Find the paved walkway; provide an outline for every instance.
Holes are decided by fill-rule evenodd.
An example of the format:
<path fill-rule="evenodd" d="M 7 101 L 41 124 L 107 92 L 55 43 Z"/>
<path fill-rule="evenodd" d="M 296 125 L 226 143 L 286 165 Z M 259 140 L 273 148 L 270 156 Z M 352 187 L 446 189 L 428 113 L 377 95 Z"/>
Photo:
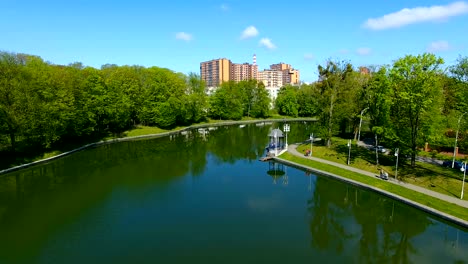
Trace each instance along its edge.
<path fill-rule="evenodd" d="M 459 205 L 463 207 L 468 208 L 468 201 L 464 200 L 459 200 L 461 199 L 455 197 L 443 194 L 418 186 L 400 181 L 397 181 L 393 178 L 389 178 L 388 182 L 399 185 L 408 189 L 410 189 L 448 202 Z M 343 164 L 338 163 L 314 157 L 307 157 L 302 153 L 298 152 L 296 148 L 297 148 L 298 144 L 292 144 L 288 146 L 288 152 L 293 155 L 323 163 L 331 165 L 351 171 L 355 172 L 375 178 L 378 174 L 348 166 Z M 465 194 L 468 195 L 468 193 Z"/>

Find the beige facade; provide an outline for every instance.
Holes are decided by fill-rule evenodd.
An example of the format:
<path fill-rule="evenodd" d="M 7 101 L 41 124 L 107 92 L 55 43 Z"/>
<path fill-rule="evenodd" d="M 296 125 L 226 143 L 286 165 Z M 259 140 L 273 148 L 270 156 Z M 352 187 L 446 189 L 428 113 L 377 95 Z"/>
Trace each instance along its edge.
<path fill-rule="evenodd" d="M 258 80 L 262 81 L 264 83 L 265 87 L 282 87 L 283 85 L 283 71 L 277 70 L 269 70 L 265 69 L 267 70 L 261 71 L 258 74 Z"/>
<path fill-rule="evenodd" d="M 300 83 L 300 71 L 296 69 L 290 69 L 288 73 L 289 77 L 288 78 L 288 83 L 293 84 L 291 85 L 296 85 Z"/>
<path fill-rule="evenodd" d="M 256 63 L 256 57 L 254 54 L 253 59 L 253 64 L 245 63 L 241 64 L 233 63 L 229 60 L 225 58 L 208 61 L 200 63 L 200 73 L 201 77 L 205 82 L 207 87 L 219 87 L 224 82 L 230 81 L 239 82 L 245 80 L 249 80 L 253 79 L 262 81 L 266 87 L 281 87 L 287 84 L 295 85 L 300 83 L 300 71 L 295 69 L 289 64 L 281 63 L 270 65 L 270 69 L 267 69 L 261 72 L 258 71 L 258 67 Z"/>
<path fill-rule="evenodd" d="M 231 76 L 231 61 L 225 58 L 217 59 L 200 63 L 200 71 L 201 79 L 205 82 L 207 87 L 217 87 L 223 82 L 229 81 Z"/>
<path fill-rule="evenodd" d="M 231 66 L 231 75 L 230 80 L 237 82 L 245 80 L 256 79 L 258 78 L 258 67 L 257 65 L 247 64 L 249 63 L 240 64 L 232 63 Z"/>
<path fill-rule="evenodd" d="M 291 65 L 290 64 L 286 64 L 281 62 L 281 63 L 270 65 L 270 69 L 273 70 L 284 71 L 282 70 L 292 69 Z"/>
<path fill-rule="evenodd" d="M 295 85 L 299 84 L 300 80 L 300 71 L 296 69 L 293 69 L 291 65 L 290 64 L 286 64 L 281 62 L 282 63 L 274 64 L 270 65 L 270 69 L 273 70 L 282 71 L 283 85 L 289 84 L 294 85 Z"/>

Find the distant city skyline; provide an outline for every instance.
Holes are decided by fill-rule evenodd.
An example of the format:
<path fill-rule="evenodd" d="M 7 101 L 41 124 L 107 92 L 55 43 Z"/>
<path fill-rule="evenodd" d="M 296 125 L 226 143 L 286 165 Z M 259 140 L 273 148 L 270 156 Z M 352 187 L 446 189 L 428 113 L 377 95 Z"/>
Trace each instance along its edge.
<path fill-rule="evenodd" d="M 238 63 L 251 63 L 252 54 L 256 54 L 260 71 L 277 62 L 287 62 L 301 71 L 301 81 L 312 82 L 317 80 L 317 66 L 325 64 L 328 59 L 350 61 L 356 69 L 361 66 L 390 64 L 395 60 L 409 54 L 417 55 L 429 51 L 445 59 L 446 66 L 454 64 L 459 55 L 466 56 L 468 49 L 468 39 L 465 32 L 468 27 L 468 1 L 429 0 L 407 1 L 399 0 L 380 2 L 365 0 L 357 2 L 344 2 L 340 1 L 318 2 L 299 0 L 289 3 L 272 4 L 268 1 L 217 0 L 202 0 L 194 2 L 178 0 L 159 2 L 136 0 L 131 2 L 110 0 L 93 1 L 85 0 L 66 2 L 55 0 L 34 1 L 30 0 L 17 1 L 5 0 L 2 4 L 2 14 L 0 18 L 0 50 L 35 55 L 56 64 L 67 64 L 77 62 L 97 68 L 105 64 L 155 66 L 166 68 L 182 73 L 199 72 L 199 62 L 226 57 Z"/>
<path fill-rule="evenodd" d="M 259 71 L 256 54 L 252 55 L 252 63 L 237 63 L 227 58 L 221 58 L 213 59 L 208 61 L 200 62 L 200 75 L 202 80 L 206 83 L 207 87 L 219 87 L 224 82 L 232 81 L 237 82 L 248 80 L 257 80 L 263 82 L 266 87 L 279 88 L 286 84 L 296 85 L 300 84 L 300 72 L 301 71 L 289 64 L 282 62 L 270 65 L 270 67 Z"/>

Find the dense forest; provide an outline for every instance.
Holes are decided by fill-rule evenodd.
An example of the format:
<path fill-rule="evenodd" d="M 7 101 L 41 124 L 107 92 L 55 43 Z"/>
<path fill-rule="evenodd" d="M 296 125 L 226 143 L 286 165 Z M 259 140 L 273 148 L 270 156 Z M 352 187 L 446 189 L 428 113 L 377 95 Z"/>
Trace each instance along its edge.
<path fill-rule="evenodd" d="M 468 94 L 468 57 L 459 57 L 455 65 L 445 66 L 443 60 L 432 54 L 410 55 L 395 60 L 392 64 L 370 67 L 369 73 L 362 73 L 349 62 L 328 60 L 324 65 L 318 66 L 319 79 L 316 83 L 282 87 L 275 102 L 271 102 L 264 84 L 255 80 L 223 83 L 211 96 L 207 95 L 205 85 L 198 74 L 191 73 L 187 75 L 158 67 L 104 65 L 99 69 L 83 66 L 80 62 L 64 66 L 46 62 L 37 56 L 5 52 L 0 52 L 0 153 L 23 153 L 33 151 L 42 151 L 67 144 L 93 141 L 109 135 L 117 135 L 138 125 L 154 126 L 168 128 L 202 122 L 209 119 L 238 120 L 244 117 L 267 118 L 274 112 L 287 116 L 318 117 L 322 128 L 319 134 L 327 145 L 331 144 L 332 136 L 338 133 L 356 136 L 362 114 L 374 138 L 390 147 L 397 147 L 414 158 L 419 148 L 427 142 L 432 146 L 453 147 L 456 131 L 460 130 L 459 145 L 462 149 L 467 149 L 466 133 L 468 125 L 461 116 L 468 110 L 465 99 Z"/>
<path fill-rule="evenodd" d="M 198 75 L 193 73 L 186 75 L 162 68 L 155 67 L 104 65 L 99 69 L 84 66 L 80 63 L 74 63 L 66 66 L 49 63 L 36 56 L 4 52 L 0 52 L 0 150 L 14 153 L 45 150 L 73 142 L 87 142 L 99 139 L 109 135 L 117 135 L 137 125 L 155 126 L 166 128 L 202 122 L 209 118 L 238 120 L 244 116 L 259 117 L 268 117 L 270 113 L 270 100 L 264 86 L 253 80 L 236 83 L 224 83 L 211 98 L 207 96 L 204 84 Z"/>

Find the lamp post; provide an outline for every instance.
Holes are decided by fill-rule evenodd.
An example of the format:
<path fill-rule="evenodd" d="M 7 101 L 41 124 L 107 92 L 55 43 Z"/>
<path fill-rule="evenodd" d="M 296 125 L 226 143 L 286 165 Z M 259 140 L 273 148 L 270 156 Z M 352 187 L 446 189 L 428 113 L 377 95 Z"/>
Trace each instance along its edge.
<path fill-rule="evenodd" d="M 284 124 L 283 129 L 285 131 L 286 137 L 285 148 L 286 148 L 288 147 L 287 134 L 290 130 L 290 125 L 288 124 Z"/>
<path fill-rule="evenodd" d="M 467 166 L 466 167 L 467 162 L 465 160 L 464 173 L 462 185 L 461 196 L 460 200 L 461 199 L 463 199 L 464 191 L 464 186 L 466 174 Z"/>
<path fill-rule="evenodd" d="M 358 135 L 358 143 L 360 140 L 360 136 L 362 121 L 362 116 L 364 112 L 369 108 L 367 107 L 361 111 L 360 116 L 359 130 Z"/>
<path fill-rule="evenodd" d="M 314 138 L 313 133 L 312 133 L 310 137 L 311 142 L 310 155 L 311 157 L 312 155 L 313 141 Z"/>
<path fill-rule="evenodd" d="M 350 163 L 350 159 L 351 145 L 351 139 L 349 139 L 348 142 L 348 146 L 349 150 L 348 157 L 347 165 L 351 164 Z"/>
<path fill-rule="evenodd" d="M 274 144 L 275 152 L 275 156 L 278 156 L 277 149 L 278 142 L 277 139 L 277 133 L 275 130 L 274 135 Z"/>
<path fill-rule="evenodd" d="M 454 149 L 452 164 L 452 168 L 454 168 L 454 164 L 456 156 L 456 152 L 458 136 L 460 124 L 462 117 L 468 112 L 465 112 L 459 117 L 458 122 L 456 134 Z"/>
<path fill-rule="evenodd" d="M 399 149 L 400 148 L 396 148 L 395 150 L 395 154 L 394 154 L 396 157 L 396 167 L 395 176 L 395 180 L 397 180 L 398 166 Z"/>

